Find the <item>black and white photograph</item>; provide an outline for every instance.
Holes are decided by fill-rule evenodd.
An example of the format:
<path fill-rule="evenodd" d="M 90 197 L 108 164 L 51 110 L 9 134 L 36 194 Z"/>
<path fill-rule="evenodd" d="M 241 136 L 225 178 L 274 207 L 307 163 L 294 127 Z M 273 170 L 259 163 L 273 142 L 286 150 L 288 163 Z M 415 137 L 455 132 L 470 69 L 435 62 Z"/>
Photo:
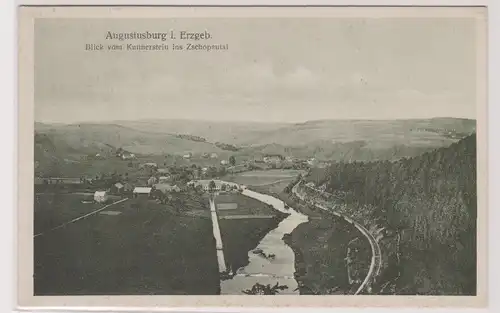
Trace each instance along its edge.
<path fill-rule="evenodd" d="M 296 296 L 295 304 L 303 297 L 348 296 L 352 304 L 369 296 L 416 296 L 480 298 L 484 292 L 480 275 L 479 226 L 485 219 L 485 191 L 480 188 L 484 173 L 485 88 L 484 54 L 486 10 L 479 8 L 436 10 L 401 9 L 401 17 L 387 8 L 357 15 L 355 10 L 300 8 L 233 9 L 237 15 L 224 14 L 224 8 L 199 8 L 88 9 L 83 17 L 76 8 L 20 8 L 31 26 L 21 43 L 31 40 L 23 53 L 31 54 L 30 61 L 19 60 L 32 72 L 23 79 L 26 104 L 20 103 L 28 113 L 24 122 L 26 139 L 21 173 L 26 182 L 20 239 L 28 244 L 23 286 L 29 299 L 80 296 L 184 296 L 248 296 L 247 302 L 259 305 L 259 296 Z M 247 10 L 261 15 L 243 16 Z"/>

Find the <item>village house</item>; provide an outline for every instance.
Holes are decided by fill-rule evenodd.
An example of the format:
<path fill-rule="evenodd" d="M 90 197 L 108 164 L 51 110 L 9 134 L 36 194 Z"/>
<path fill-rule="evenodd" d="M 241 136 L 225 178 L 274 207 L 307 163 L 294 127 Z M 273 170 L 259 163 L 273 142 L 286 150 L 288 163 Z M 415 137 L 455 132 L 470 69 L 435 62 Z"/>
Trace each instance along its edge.
<path fill-rule="evenodd" d="M 170 172 L 170 170 L 166 168 L 159 168 L 158 170 L 157 168 L 157 173 L 160 174 L 169 174 Z"/>
<path fill-rule="evenodd" d="M 154 168 L 154 169 L 158 168 L 157 164 L 155 163 L 154 163 L 148 162 L 150 163 L 145 163 L 141 165 L 141 168 Z"/>
<path fill-rule="evenodd" d="M 135 187 L 133 191 L 133 195 L 135 198 L 142 197 L 150 197 L 152 189 L 151 187 Z"/>
<path fill-rule="evenodd" d="M 328 185 L 325 184 L 321 185 L 318 189 L 319 191 L 324 192 L 326 191 L 327 186 Z"/>
<path fill-rule="evenodd" d="M 152 176 L 148 179 L 147 184 L 148 186 L 152 186 L 157 183 L 157 181 L 156 177 Z"/>
<path fill-rule="evenodd" d="M 133 191 L 134 187 L 131 183 L 127 182 L 126 182 L 122 185 L 124 185 L 123 191 L 124 193 L 128 193 Z"/>
<path fill-rule="evenodd" d="M 130 160 L 135 159 L 135 154 L 129 153 L 125 153 L 121 154 L 121 159 L 124 160 Z"/>
<path fill-rule="evenodd" d="M 158 183 L 168 183 L 171 179 L 171 177 L 169 176 L 160 176 L 158 179 Z"/>
<path fill-rule="evenodd" d="M 315 188 L 315 184 L 312 182 L 310 182 L 306 184 L 306 186 L 311 188 Z"/>
<path fill-rule="evenodd" d="M 310 166 L 315 166 L 319 163 L 318 162 L 315 158 L 309 158 L 311 159 L 307 160 L 307 164 Z"/>
<path fill-rule="evenodd" d="M 211 153 L 210 156 L 210 158 L 214 159 L 218 158 L 218 154 L 216 153 Z"/>
<path fill-rule="evenodd" d="M 263 159 L 264 162 L 267 163 L 274 163 L 281 162 L 283 159 L 284 158 L 280 155 L 266 155 Z"/>
<path fill-rule="evenodd" d="M 112 186 L 111 191 L 114 193 L 118 194 L 123 193 L 124 189 L 124 185 L 122 183 L 118 182 Z"/>
<path fill-rule="evenodd" d="M 318 162 L 316 166 L 319 168 L 325 168 L 329 166 L 330 164 L 327 162 Z"/>
<path fill-rule="evenodd" d="M 105 191 L 96 191 L 94 194 L 94 201 L 98 203 L 104 203 L 108 201 L 109 197 L 108 198 L 108 193 Z"/>
<path fill-rule="evenodd" d="M 196 181 L 192 181 L 188 182 L 188 186 L 192 186 L 196 187 L 201 186 L 204 191 L 210 191 L 210 182 L 212 181 L 216 184 L 214 190 L 217 191 L 224 189 L 223 186 L 230 188 L 238 188 L 239 186 L 238 184 L 230 182 L 225 182 L 220 180 L 194 180 Z"/>
<path fill-rule="evenodd" d="M 188 159 L 190 159 L 192 157 L 192 153 L 190 152 L 185 154 L 184 153 L 183 158 Z"/>
<path fill-rule="evenodd" d="M 155 185 L 156 190 L 159 190 L 164 193 L 173 192 L 180 192 L 181 190 L 177 185 L 173 185 L 166 183 L 160 183 Z"/>
<path fill-rule="evenodd" d="M 221 160 L 220 163 L 222 165 L 228 165 L 229 163 L 229 161 L 227 160 Z"/>
<path fill-rule="evenodd" d="M 105 159 L 105 157 L 99 153 L 95 154 L 94 158 L 97 160 L 101 160 Z"/>

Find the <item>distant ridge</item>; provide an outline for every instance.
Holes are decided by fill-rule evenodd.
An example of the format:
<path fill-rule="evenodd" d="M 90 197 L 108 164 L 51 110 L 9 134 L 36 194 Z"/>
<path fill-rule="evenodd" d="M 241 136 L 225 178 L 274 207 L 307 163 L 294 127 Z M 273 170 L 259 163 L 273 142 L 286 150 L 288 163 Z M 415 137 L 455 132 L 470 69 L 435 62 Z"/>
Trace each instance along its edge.
<path fill-rule="evenodd" d="M 281 154 L 304 158 L 313 157 L 324 160 L 372 160 L 395 159 L 407 156 L 415 156 L 436 148 L 448 146 L 476 130 L 476 121 L 468 119 L 444 118 L 397 120 L 319 120 L 296 124 L 292 123 L 218 122 L 154 119 L 156 120 L 102 122 L 63 124 L 35 123 L 35 132 L 40 135 L 47 135 L 58 151 L 71 151 L 71 155 L 67 156 L 63 152 L 63 157 L 69 158 L 96 152 L 106 149 L 110 150 L 122 148 L 138 155 L 184 154 L 190 152 L 194 154 L 215 153 L 227 158 L 232 154 L 255 157 L 264 154 Z M 223 148 L 233 146 L 237 148 L 227 150 Z"/>
<path fill-rule="evenodd" d="M 254 124 L 271 125 L 269 124 L 278 125 L 289 125 L 293 124 L 296 125 L 321 122 L 346 122 L 351 121 L 351 122 L 374 121 L 413 121 L 436 120 L 452 120 L 475 121 L 477 119 L 460 117 L 448 117 L 444 116 L 442 117 L 418 118 L 407 118 L 385 119 L 360 118 L 344 119 L 337 119 L 333 118 L 327 119 L 319 119 L 300 121 L 290 121 L 292 122 L 275 121 L 239 120 L 235 121 L 219 120 L 188 119 L 176 118 L 150 118 L 130 120 L 114 120 L 92 121 L 82 121 L 69 123 L 57 122 L 35 121 L 35 124 L 56 125 L 92 124 L 118 124 L 138 122 L 142 123 L 147 122 L 157 123 L 160 122 L 172 122 L 195 123 L 205 123 L 228 124 Z"/>

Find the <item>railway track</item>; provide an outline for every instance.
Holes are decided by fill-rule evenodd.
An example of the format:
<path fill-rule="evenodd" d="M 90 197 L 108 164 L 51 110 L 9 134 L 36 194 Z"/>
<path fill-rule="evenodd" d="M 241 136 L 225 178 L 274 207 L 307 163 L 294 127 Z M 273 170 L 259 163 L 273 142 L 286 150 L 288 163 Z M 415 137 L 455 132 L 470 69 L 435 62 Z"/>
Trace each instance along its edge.
<path fill-rule="evenodd" d="M 354 294 L 357 295 L 368 288 L 370 282 L 373 282 L 374 278 L 380 274 L 382 262 L 382 258 L 381 249 L 378 243 L 374 237 L 364 226 L 352 219 L 338 212 L 333 211 L 326 207 L 319 204 L 313 203 L 309 201 L 299 193 L 297 192 L 297 188 L 300 183 L 299 181 L 292 189 L 292 193 L 296 196 L 302 201 L 309 204 L 314 206 L 328 213 L 341 217 L 348 222 L 353 225 L 366 237 L 369 242 L 372 252 L 372 256 L 368 273 L 364 280 Z"/>

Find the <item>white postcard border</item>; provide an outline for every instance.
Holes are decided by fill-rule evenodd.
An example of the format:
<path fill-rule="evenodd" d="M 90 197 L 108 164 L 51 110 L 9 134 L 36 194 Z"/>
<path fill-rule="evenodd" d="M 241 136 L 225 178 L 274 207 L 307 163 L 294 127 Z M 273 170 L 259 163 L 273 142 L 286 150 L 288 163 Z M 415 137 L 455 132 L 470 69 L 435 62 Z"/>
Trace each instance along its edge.
<path fill-rule="evenodd" d="M 91 305 L 97 309 L 126 306 L 120 310 L 149 309 L 170 307 L 188 309 L 203 306 L 232 307 L 246 307 L 256 305 L 263 307 L 318 307 L 349 306 L 353 307 L 366 306 L 417 306 L 421 307 L 444 306 L 464 307 L 469 305 L 476 306 L 482 304 L 486 297 L 486 269 L 485 250 L 487 249 L 486 228 L 480 228 L 478 235 L 478 247 L 481 264 L 478 259 L 479 274 L 478 279 L 478 297 L 441 297 L 365 296 L 361 297 L 331 296 L 299 296 L 260 297 L 257 301 L 255 297 L 241 296 L 208 296 L 204 297 L 194 296 L 161 296 L 79 297 L 36 297 L 27 295 L 26 292 L 19 293 L 19 305 L 24 308 L 47 307 L 62 307 L 76 309 L 83 306 L 87 311 Z M 18 215 L 19 229 L 18 233 L 19 251 L 19 290 L 30 290 L 31 272 L 25 271 L 33 265 L 28 253 L 32 247 L 32 231 L 25 231 L 32 228 L 32 197 L 21 196 L 33 194 L 33 175 L 33 144 L 21 144 L 32 142 L 33 130 L 33 62 L 32 21 L 22 19 L 20 28 L 19 75 L 19 117 L 18 137 L 19 143 L 19 182 Z M 485 103 L 478 106 L 478 206 L 484 212 L 478 213 L 478 224 L 487 225 L 486 206 L 487 193 L 485 192 L 487 180 L 486 131 L 487 126 L 486 97 L 486 53 L 481 51 L 478 70 L 482 70 L 485 78 L 479 82 L 478 103 Z M 115 17 L 135 17 L 148 15 L 145 9 L 115 10 L 111 13 L 104 7 L 94 12 L 90 12 L 91 16 L 111 14 Z M 69 9 L 63 8 L 52 11 L 48 7 L 40 17 L 54 17 L 63 12 L 62 16 L 81 17 L 85 12 L 85 8 L 79 8 L 79 13 L 65 13 Z M 400 16 L 405 15 L 405 9 L 401 8 L 387 16 Z M 478 30 L 482 36 L 482 40 L 486 41 L 485 23 L 481 23 L 483 29 Z M 457 10 L 450 14 L 454 16 L 469 13 L 462 10 Z M 353 14 L 346 8 L 345 14 L 352 16 L 359 16 L 359 10 Z M 319 14 L 326 16 L 328 10 L 320 10 Z M 189 14 L 200 14 L 201 10 L 195 10 Z M 247 14 L 254 8 L 249 8 L 243 15 Z M 274 16 L 267 11 L 263 15 Z M 153 14 L 159 14 L 160 10 L 155 10 Z M 299 11 L 290 15 L 303 14 Z M 185 14 L 175 12 L 175 16 Z"/>

